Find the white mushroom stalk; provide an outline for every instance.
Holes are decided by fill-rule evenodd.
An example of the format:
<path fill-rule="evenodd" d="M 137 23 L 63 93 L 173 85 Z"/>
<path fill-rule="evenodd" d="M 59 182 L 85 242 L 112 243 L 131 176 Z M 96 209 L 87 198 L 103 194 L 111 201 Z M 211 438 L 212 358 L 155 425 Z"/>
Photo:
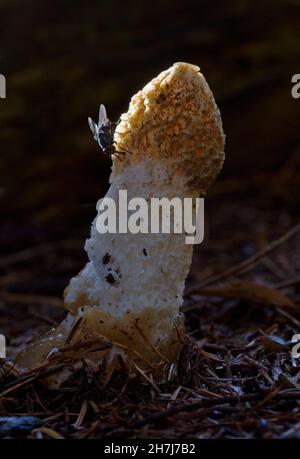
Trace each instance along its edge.
<path fill-rule="evenodd" d="M 184 332 L 184 320 L 179 311 L 182 304 L 185 280 L 190 268 L 193 246 L 186 243 L 185 233 L 177 234 L 126 233 L 100 234 L 97 230 L 96 219 L 92 225 L 91 236 L 84 245 L 90 259 L 83 270 L 71 280 L 65 292 L 65 306 L 69 313 L 63 322 L 38 341 L 27 347 L 17 361 L 20 366 L 28 368 L 43 361 L 52 350 L 93 336 L 105 337 L 114 342 L 121 344 L 126 358 L 137 361 L 144 367 L 151 366 L 162 358 L 174 362 L 180 349 Z M 109 189 L 106 196 L 112 198 L 118 207 L 120 190 L 126 190 L 128 200 L 137 197 L 144 198 L 148 201 L 152 198 L 197 197 L 204 196 L 209 185 L 214 181 L 222 166 L 224 158 L 224 137 L 220 115 L 212 93 L 198 67 L 184 63 L 177 63 L 154 79 L 132 98 L 128 112 L 122 116 L 114 138 L 117 150 L 131 153 L 114 157 Z M 94 361 L 103 357 L 103 352 L 94 355 Z M 70 340 L 70 335 L 76 324 L 77 328 Z"/>

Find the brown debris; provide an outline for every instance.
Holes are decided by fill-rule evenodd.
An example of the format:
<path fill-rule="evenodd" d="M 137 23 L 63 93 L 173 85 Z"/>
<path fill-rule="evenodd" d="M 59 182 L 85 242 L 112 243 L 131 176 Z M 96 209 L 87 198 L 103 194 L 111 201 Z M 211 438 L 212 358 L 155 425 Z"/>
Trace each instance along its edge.
<path fill-rule="evenodd" d="M 46 361 L 26 373 L 21 374 L 7 361 L 2 364 L 0 372 L 0 416 L 34 416 L 42 422 L 40 426 L 27 432 L 6 435 L 36 438 L 179 438 L 298 438 L 300 418 L 300 372 L 299 361 L 291 356 L 293 334 L 300 333 L 300 315 L 299 276 L 300 270 L 299 233 L 287 238 L 291 233 L 290 228 L 297 228 L 292 206 L 290 211 L 285 199 L 272 205 L 274 197 L 271 191 L 262 198 L 261 189 L 254 188 L 252 201 L 247 193 L 234 202 L 221 193 L 207 202 L 208 218 L 215 234 L 206 236 L 204 243 L 196 248 L 193 267 L 188 286 L 185 305 L 187 334 L 177 364 L 171 364 L 158 355 L 157 372 L 163 379 L 157 380 L 138 365 L 125 366 L 121 355 L 126 349 L 104 337 L 89 337 L 88 341 L 72 344 L 76 324 L 66 346 L 51 353 Z M 62 291 L 60 277 L 68 278 L 70 274 L 67 262 L 56 274 L 49 257 L 59 260 L 72 259 L 74 272 L 77 268 L 73 247 L 65 244 L 49 245 L 50 251 L 28 253 L 5 261 L 5 281 L 2 285 L 2 302 L 1 331 L 8 337 L 8 355 L 14 355 L 25 343 L 48 328 L 48 322 L 57 323 L 62 319 L 63 312 L 56 302 L 48 301 L 49 297 L 59 298 Z M 242 263 L 250 268 L 246 276 L 239 271 L 225 279 L 222 286 L 215 282 L 204 288 L 205 276 L 224 271 Z M 104 350 L 113 350 L 114 370 L 108 372 L 105 360 L 96 371 L 91 366 L 88 355 Z M 60 389 L 50 390 L 41 382 L 64 368 L 70 370 L 72 376 Z M 249 263 L 261 250 L 262 231 L 267 240 L 284 241 L 268 252 L 268 263 L 264 263 L 266 253 L 254 263 Z M 26 281 L 31 280 L 33 288 L 23 294 L 18 283 L 18 273 L 24 274 L 27 268 Z M 52 279 L 53 290 L 41 289 L 40 285 L 47 279 Z M 6 293 L 18 293 L 15 302 Z M 239 215 L 232 227 L 232 214 Z M 265 207 L 276 210 L 265 215 Z M 29 294 L 40 298 L 40 302 L 32 300 Z M 255 192 L 261 197 L 258 203 Z M 296 203 L 300 196 L 294 194 Z"/>

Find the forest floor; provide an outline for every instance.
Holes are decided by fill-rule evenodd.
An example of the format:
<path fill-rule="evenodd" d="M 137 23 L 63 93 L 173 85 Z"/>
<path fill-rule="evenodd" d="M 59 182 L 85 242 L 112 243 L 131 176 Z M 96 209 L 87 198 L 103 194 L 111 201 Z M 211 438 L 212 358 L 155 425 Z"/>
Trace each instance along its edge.
<path fill-rule="evenodd" d="M 300 333 L 300 242 L 298 172 L 287 167 L 278 173 L 251 178 L 249 182 L 234 180 L 221 181 L 214 187 L 206 205 L 206 231 L 205 242 L 195 248 L 192 270 L 187 282 L 184 307 L 186 318 L 186 338 L 177 363 L 172 365 L 160 364 L 165 374 L 164 382 L 151 381 L 146 373 L 123 369 L 117 371 L 105 382 L 100 372 L 92 375 L 87 361 L 75 377 L 56 390 L 49 390 L 43 384 L 44 377 L 71 362 L 50 361 L 41 368 L 18 376 L 9 360 L 3 361 L 0 385 L 0 416 L 12 417 L 5 422 L 0 417 L 0 436 L 38 438 L 163 438 L 167 439 L 222 438 L 300 438 L 300 361 L 292 356 L 293 336 Z M 1 309 L 0 330 L 7 336 L 8 355 L 63 318 L 61 289 L 83 264 L 82 241 L 72 240 L 54 241 L 12 253 L 0 259 L 1 276 Z"/>

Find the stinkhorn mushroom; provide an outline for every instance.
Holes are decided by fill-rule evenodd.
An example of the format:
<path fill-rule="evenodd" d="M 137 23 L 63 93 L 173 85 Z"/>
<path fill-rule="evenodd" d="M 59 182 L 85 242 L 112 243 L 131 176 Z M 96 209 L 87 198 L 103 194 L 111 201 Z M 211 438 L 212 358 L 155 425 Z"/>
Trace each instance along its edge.
<path fill-rule="evenodd" d="M 190 268 L 193 246 L 186 243 L 185 234 L 166 234 L 98 233 L 95 220 L 92 226 L 91 235 L 85 245 L 89 260 L 83 270 L 71 280 L 65 291 L 64 300 L 65 307 L 69 312 L 65 320 L 39 340 L 26 348 L 17 360 L 19 366 L 27 368 L 42 362 L 55 349 L 60 349 L 68 343 L 80 342 L 90 336 L 108 339 L 123 346 L 124 353 L 137 361 L 145 368 L 155 364 L 161 357 L 171 362 L 176 359 L 181 346 L 184 329 L 184 320 L 178 309 L 182 306 L 185 281 Z M 109 189 L 106 196 L 112 198 L 118 204 L 120 190 L 127 190 L 128 199 L 136 197 L 151 198 L 197 197 L 204 196 L 209 186 L 216 178 L 224 162 L 224 136 L 220 114 L 211 91 L 204 77 L 196 66 L 185 63 L 177 63 L 157 76 L 132 98 L 128 112 L 122 115 L 114 136 L 116 150 L 131 152 L 124 155 L 112 155 L 113 163 Z M 106 351 L 94 354 L 93 361 L 100 361 Z"/>

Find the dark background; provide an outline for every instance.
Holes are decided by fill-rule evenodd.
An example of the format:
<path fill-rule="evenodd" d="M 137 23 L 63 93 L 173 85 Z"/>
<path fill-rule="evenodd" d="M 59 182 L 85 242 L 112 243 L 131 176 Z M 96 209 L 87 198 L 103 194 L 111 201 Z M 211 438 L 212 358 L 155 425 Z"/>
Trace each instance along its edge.
<path fill-rule="evenodd" d="M 199 65 L 212 89 L 221 111 L 227 140 L 224 168 L 205 201 L 205 237 L 203 243 L 195 247 L 192 268 L 186 283 L 184 306 L 187 336 L 179 357 L 177 379 L 159 386 L 163 392 L 157 394 L 138 373 L 132 378 L 123 370 L 107 383 L 101 369 L 91 381 L 88 366 L 57 394 L 32 381 L 32 373 L 15 378 L 11 366 L 7 367 L 8 383 L 2 381 L 4 362 L 0 361 L 0 416 L 37 415 L 48 431 L 27 433 L 34 438 L 64 436 L 74 438 L 96 437 L 113 439 L 122 432 L 129 438 L 299 438 L 300 401 L 300 366 L 291 360 L 290 340 L 300 329 L 300 186 L 300 101 L 291 97 L 291 76 L 300 72 L 300 0 L 243 0 L 221 1 L 163 0 L 158 1 L 0 0 L 0 73 L 7 77 L 7 99 L 0 99 L 0 333 L 6 336 L 8 358 L 12 359 L 28 342 L 64 318 L 62 293 L 69 281 L 84 265 L 86 257 L 83 247 L 95 214 L 95 204 L 107 189 L 111 163 L 93 140 L 87 122 L 88 115 L 96 118 L 100 102 L 104 103 L 112 120 L 117 120 L 126 109 L 132 95 L 160 72 L 179 60 Z M 172 404 L 190 406 L 202 396 L 212 404 L 171 415 L 152 423 L 154 417 Z M 261 256 L 257 255 L 279 237 L 282 245 Z M 144 418 L 149 424 L 135 431 L 131 428 Z M 214 276 L 217 272 L 223 274 L 221 290 Z M 238 264 L 255 257 L 244 271 Z M 83 403 L 90 400 L 95 402 L 85 413 Z M 238 403 L 224 403 L 223 397 L 234 397 Z M 232 288 L 232 280 L 239 282 L 239 288 Z"/>
<path fill-rule="evenodd" d="M 7 77 L 7 99 L 0 99 L 1 204 L 0 245 L 4 275 L 14 279 L 13 291 L 45 292 L 60 295 L 69 278 L 82 266 L 85 256 L 82 248 L 95 212 L 95 203 L 108 187 L 110 160 L 104 156 L 93 140 L 87 124 L 87 116 L 97 117 L 98 105 L 104 102 L 113 121 L 126 110 L 131 96 L 152 78 L 175 62 L 184 61 L 199 65 L 211 87 L 221 111 L 227 140 L 226 149 L 227 158 L 220 178 L 208 198 L 207 217 L 210 228 L 206 240 L 211 236 L 233 238 L 231 250 L 236 250 L 238 256 L 248 256 L 255 248 L 240 234 L 256 240 L 257 232 L 251 225 L 259 220 L 277 234 L 288 227 L 299 214 L 299 129 L 300 101 L 291 98 L 291 76 L 300 71 L 300 2 L 295 0 L 194 1 L 190 0 L 132 1 L 26 0 L 0 0 L 0 72 Z M 221 202 L 226 208 L 227 222 L 218 214 Z M 244 194 L 251 205 L 252 213 L 243 204 Z M 42 280 L 43 269 L 52 275 Z M 60 253 L 62 249 L 68 250 L 67 258 Z M 34 276 L 28 274 L 27 270 L 35 270 Z M 5 276 L 2 285 L 9 285 Z M 214 215 L 209 221 L 210 211 Z"/>

